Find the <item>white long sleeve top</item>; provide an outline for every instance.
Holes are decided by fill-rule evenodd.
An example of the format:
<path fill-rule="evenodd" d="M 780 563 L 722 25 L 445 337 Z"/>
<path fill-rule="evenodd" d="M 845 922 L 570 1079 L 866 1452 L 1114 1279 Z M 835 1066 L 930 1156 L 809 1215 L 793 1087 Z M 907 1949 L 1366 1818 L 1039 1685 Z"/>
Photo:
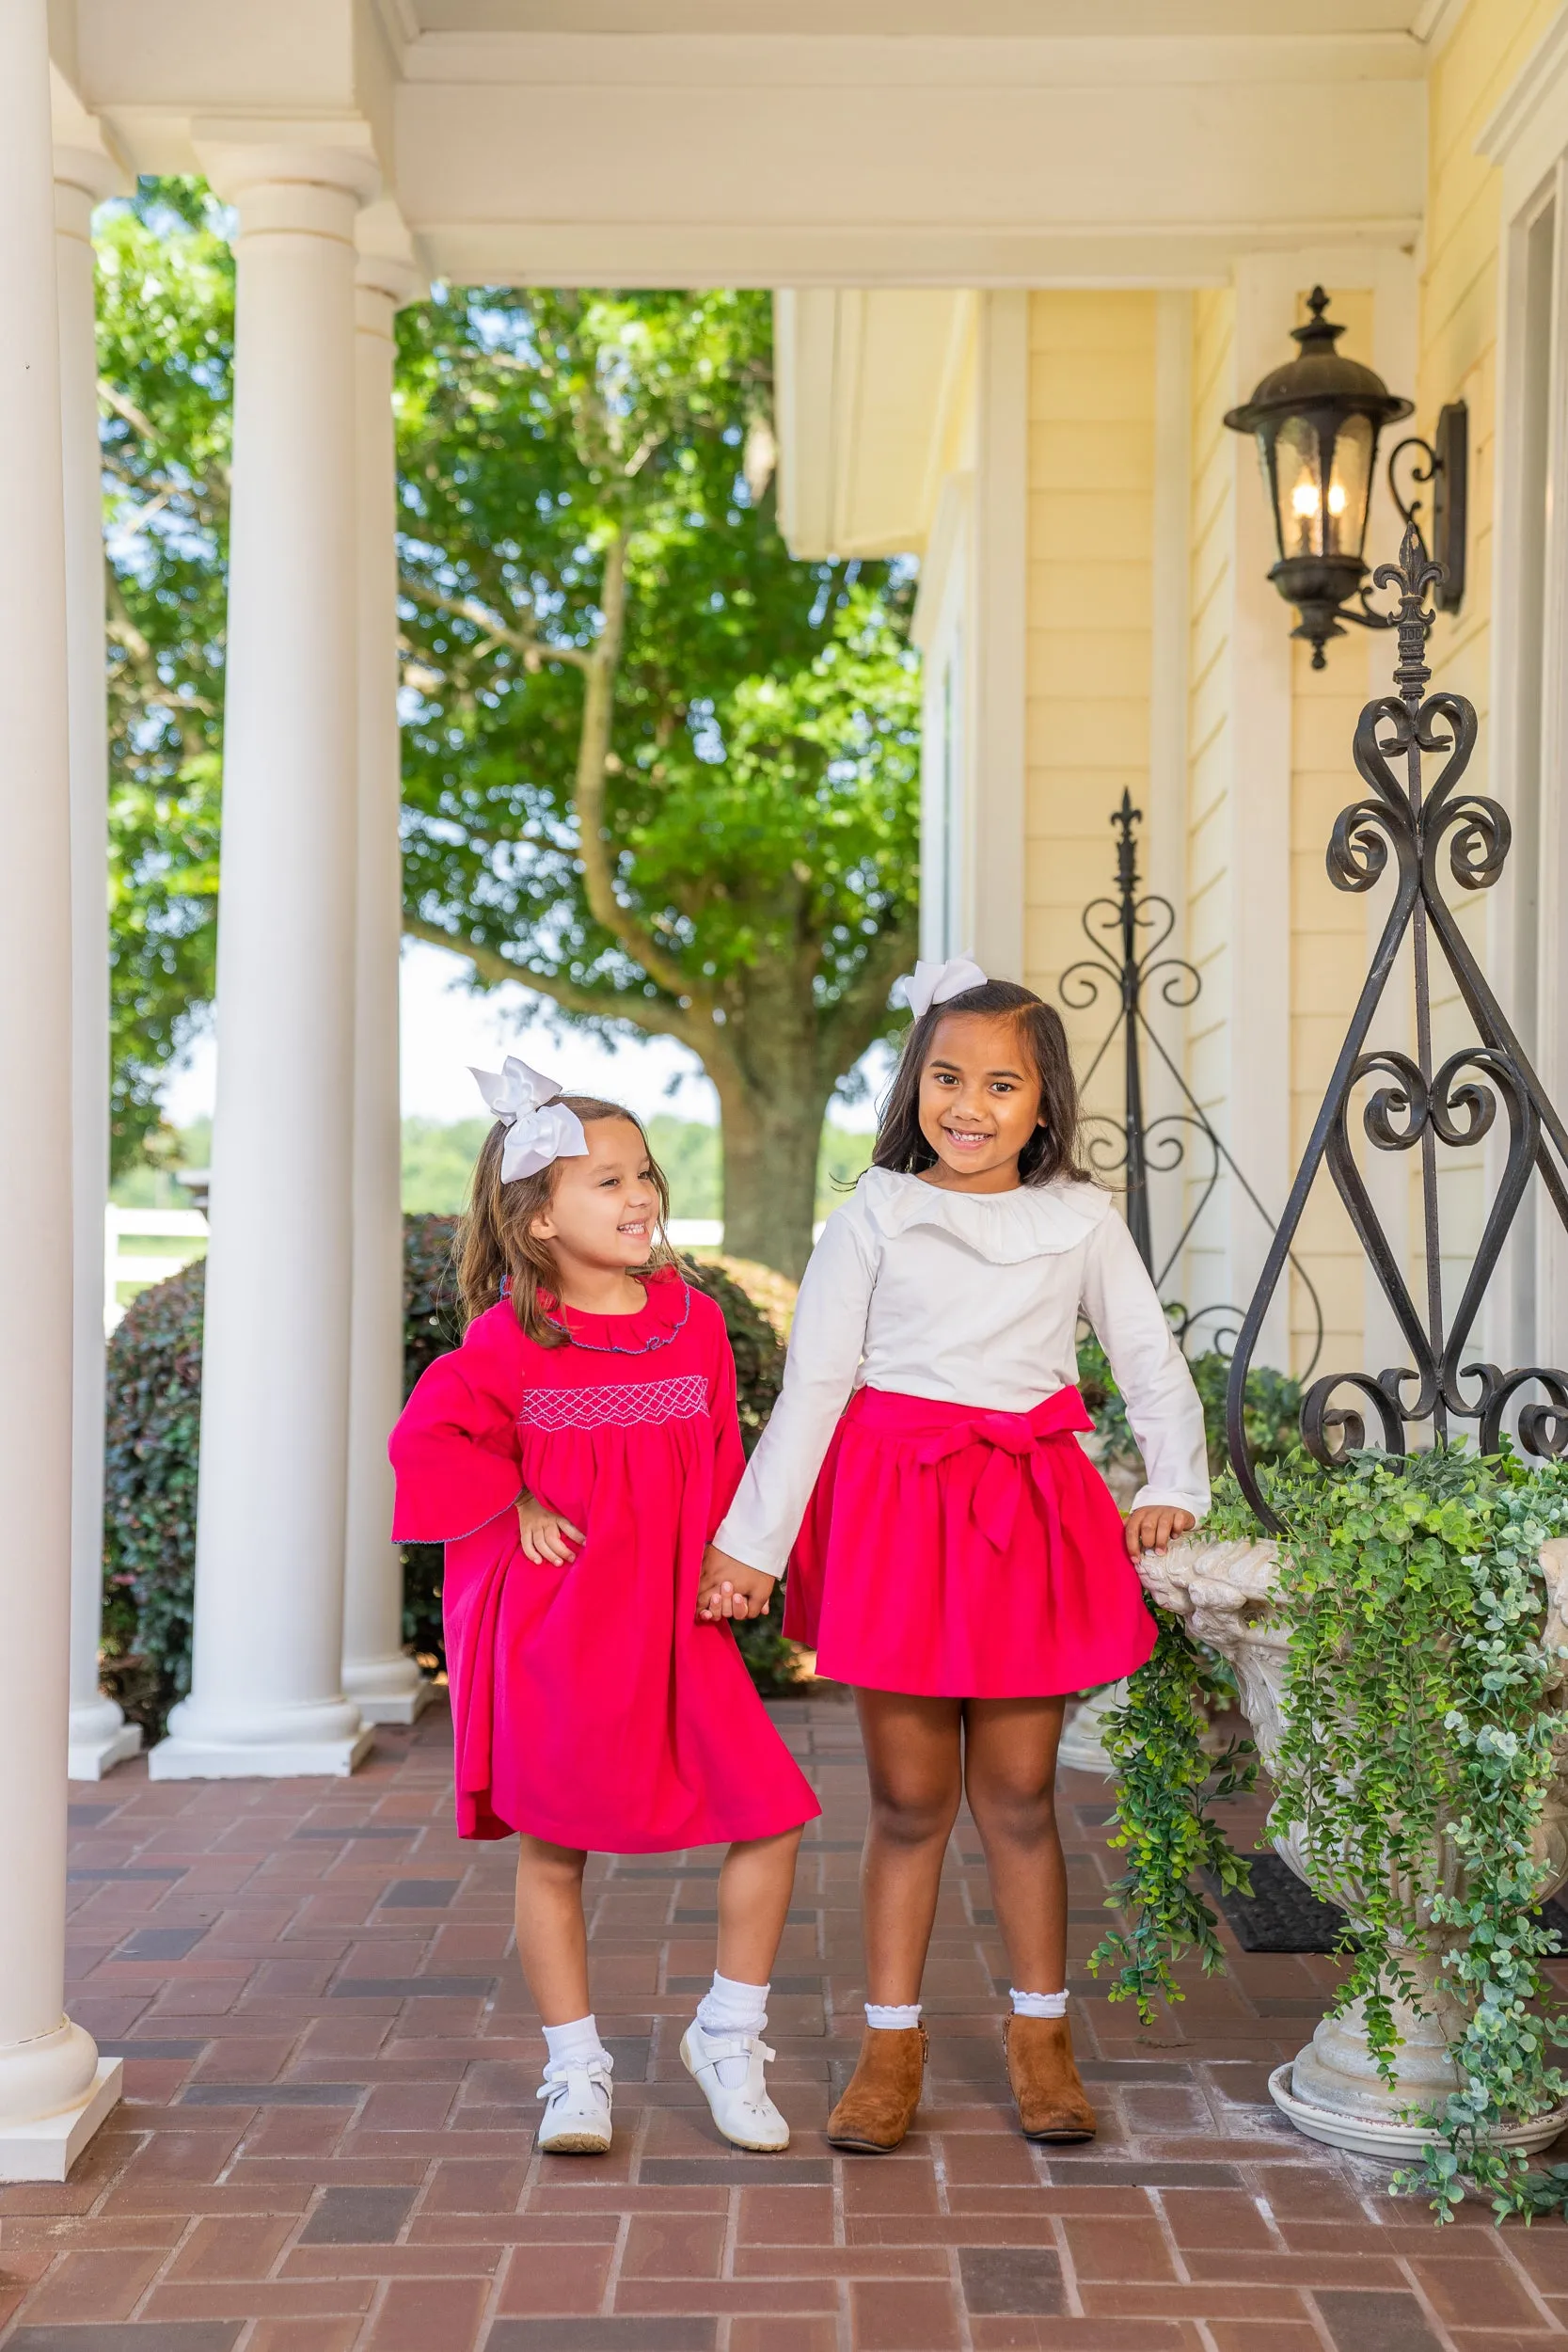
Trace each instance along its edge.
<path fill-rule="evenodd" d="M 1082 1314 L 1101 1340 L 1122 1394 L 1148 1475 L 1134 1504 L 1176 1505 L 1201 1518 L 1210 1501 L 1203 1413 L 1194 1382 L 1126 1226 L 1106 1193 L 1089 1183 L 1060 1182 L 991 1195 L 943 1190 L 913 1175 L 872 1168 L 824 1227 L 801 1283 L 781 1394 L 715 1543 L 744 1565 L 776 1576 L 784 1567 L 836 1422 L 858 1385 L 984 1409 L 1022 1414 L 1077 1378 L 1076 1330 Z"/>

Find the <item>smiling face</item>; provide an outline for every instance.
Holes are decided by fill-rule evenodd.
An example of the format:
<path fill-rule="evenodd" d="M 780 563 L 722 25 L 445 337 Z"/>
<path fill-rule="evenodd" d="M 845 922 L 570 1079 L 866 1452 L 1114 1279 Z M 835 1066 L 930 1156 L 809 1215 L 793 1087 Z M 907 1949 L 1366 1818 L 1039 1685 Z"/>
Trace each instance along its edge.
<path fill-rule="evenodd" d="M 601 1274 L 644 1266 L 654 1246 L 659 1209 L 658 1196 L 651 1177 L 648 1146 L 634 1121 L 622 1118 L 602 1118 L 586 1122 L 587 1155 L 563 1158 L 555 1164 L 555 1181 L 550 1200 L 530 1224 L 533 1238 L 547 1245 L 567 1281 L 575 1267 Z"/>
<path fill-rule="evenodd" d="M 927 1180 L 941 1186 L 986 1191 L 1010 1189 L 1019 1183 L 1018 1158 L 1040 1122 L 1041 1089 L 1017 1019 L 1006 1015 L 971 1013 L 947 1016 L 936 1027 L 920 1076 L 918 1104 L 920 1130 L 937 1157 L 937 1166 L 927 1173 Z"/>

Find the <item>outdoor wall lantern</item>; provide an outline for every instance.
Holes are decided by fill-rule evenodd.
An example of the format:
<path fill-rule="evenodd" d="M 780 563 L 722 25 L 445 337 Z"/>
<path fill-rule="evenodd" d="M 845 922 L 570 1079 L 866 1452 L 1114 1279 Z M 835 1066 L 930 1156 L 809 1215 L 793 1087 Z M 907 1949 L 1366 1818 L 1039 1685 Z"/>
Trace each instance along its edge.
<path fill-rule="evenodd" d="M 1262 378 L 1249 402 L 1225 415 L 1229 429 L 1255 434 L 1280 557 L 1269 576 L 1300 616 L 1292 635 L 1312 644 L 1314 670 L 1324 668 L 1326 641 L 1343 634 L 1342 621 L 1378 629 L 1395 627 L 1395 617 L 1370 606 L 1363 548 L 1381 427 L 1410 416 L 1414 403 L 1391 392 L 1373 370 L 1339 355 L 1335 347 L 1344 326 L 1325 318 L 1328 298 L 1320 285 L 1308 298 L 1309 323 L 1291 331 L 1300 356 Z M 1433 546 L 1421 535 L 1422 557 L 1443 564 L 1445 576 L 1433 597 L 1438 610 L 1457 612 L 1464 594 L 1467 450 L 1466 407 L 1461 401 L 1441 409 L 1434 445 L 1415 435 L 1400 440 L 1387 458 L 1388 489 L 1405 522 L 1418 530 L 1419 498 L 1401 496 L 1395 467 L 1411 453 L 1411 483 L 1433 485 Z"/>

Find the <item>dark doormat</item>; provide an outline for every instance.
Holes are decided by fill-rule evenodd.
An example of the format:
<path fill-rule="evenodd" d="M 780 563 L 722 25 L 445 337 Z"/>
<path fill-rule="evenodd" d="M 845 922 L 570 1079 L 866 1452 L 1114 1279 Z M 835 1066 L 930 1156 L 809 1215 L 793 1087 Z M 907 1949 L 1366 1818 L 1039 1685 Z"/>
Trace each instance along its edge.
<path fill-rule="evenodd" d="M 1275 1853 L 1265 1852 L 1249 1855 L 1254 1894 L 1249 1898 L 1221 1887 L 1213 1874 L 1205 1873 L 1207 1891 L 1220 1908 L 1245 1952 L 1327 1953 L 1337 1950 L 1344 1915 L 1338 1906 L 1320 1900 Z M 1564 1951 L 1568 1953 L 1568 1910 L 1553 1898 L 1540 1909 L 1541 1923 L 1557 1931 Z"/>

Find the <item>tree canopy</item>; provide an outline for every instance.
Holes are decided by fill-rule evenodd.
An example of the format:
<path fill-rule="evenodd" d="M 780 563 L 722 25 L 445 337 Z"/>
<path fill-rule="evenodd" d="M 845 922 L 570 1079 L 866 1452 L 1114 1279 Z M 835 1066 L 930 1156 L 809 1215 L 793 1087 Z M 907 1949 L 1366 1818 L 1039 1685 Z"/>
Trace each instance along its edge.
<path fill-rule="evenodd" d="M 405 890 L 411 930 L 470 954 L 481 978 L 522 977 L 571 1015 L 671 1034 L 694 1048 L 716 1083 L 723 1114 L 727 1246 L 798 1274 L 809 1248 L 817 1136 L 827 1098 L 888 1020 L 887 989 L 914 948 L 919 689 L 905 634 L 911 581 L 896 565 L 799 563 L 781 539 L 771 492 L 771 357 L 768 298 L 753 294 L 443 294 L 402 321 L 400 447 L 404 501 Z"/>
<path fill-rule="evenodd" d="M 827 1099 L 888 1021 L 887 987 L 914 951 L 919 688 L 906 633 L 911 585 L 906 566 L 796 562 L 773 512 L 769 301 L 759 294 L 436 292 L 401 317 L 398 377 L 406 928 L 469 957 L 480 986 L 514 978 L 547 996 L 566 1020 L 672 1034 L 699 1053 L 721 1098 L 729 1246 L 798 1273 L 809 1244 L 818 1133 Z M 220 214 L 192 183 L 155 183 L 110 216 L 102 237 L 101 333 L 111 577 L 110 654 L 117 1151 L 133 1158 L 156 1127 L 155 1086 L 211 996 L 215 901 L 233 273 Z"/>
<path fill-rule="evenodd" d="M 158 1085 L 199 1022 L 212 994 L 216 901 L 233 305 L 233 259 L 211 200 L 186 182 L 146 183 L 137 198 L 103 217 L 98 231 L 98 331 L 107 545 L 109 794 L 113 1153 L 117 1172 L 137 1159 L 159 1133 Z"/>

